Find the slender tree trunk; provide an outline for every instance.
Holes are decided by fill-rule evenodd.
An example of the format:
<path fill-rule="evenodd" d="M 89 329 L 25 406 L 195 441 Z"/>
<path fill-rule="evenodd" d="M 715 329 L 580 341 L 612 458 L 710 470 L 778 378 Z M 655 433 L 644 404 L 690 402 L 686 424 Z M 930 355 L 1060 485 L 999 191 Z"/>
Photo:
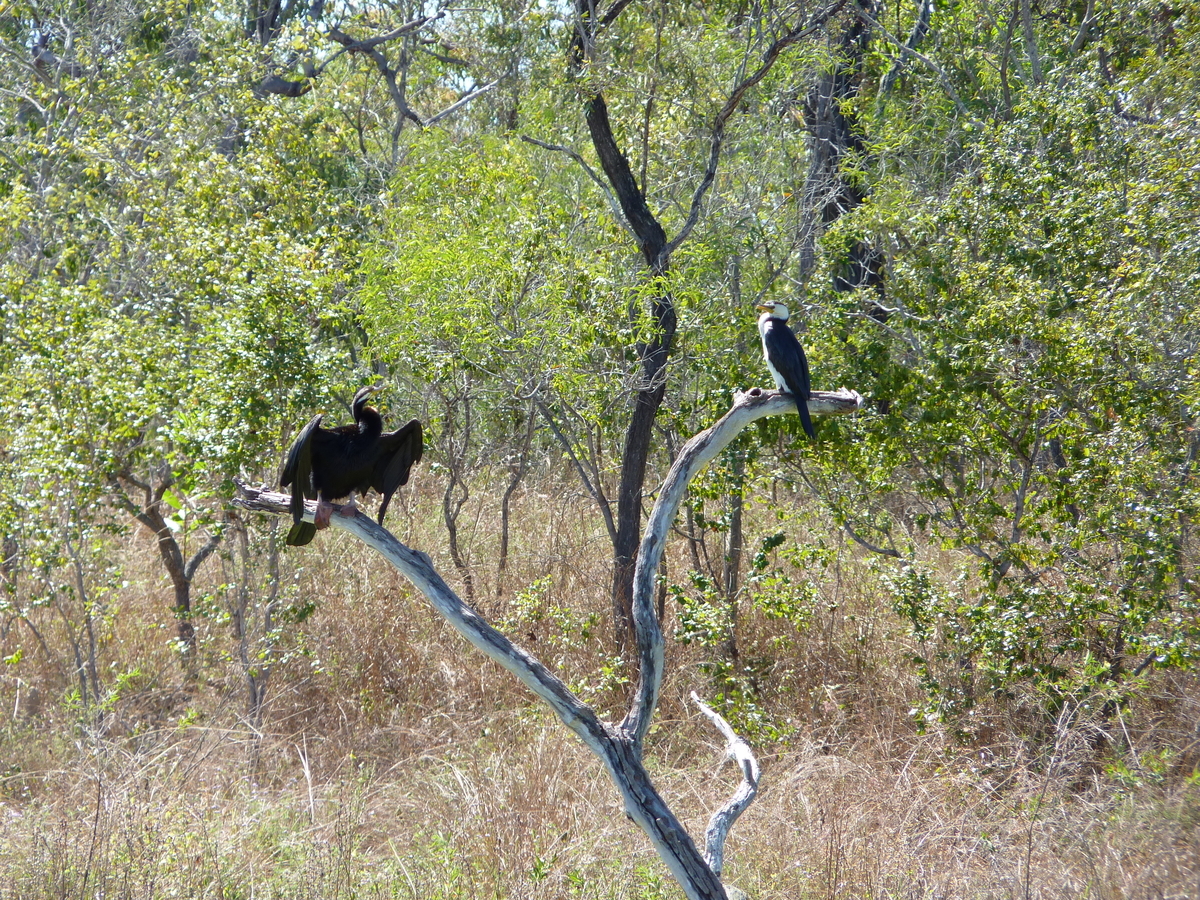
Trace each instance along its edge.
<path fill-rule="evenodd" d="M 195 630 L 192 621 L 192 611 L 190 599 L 191 579 L 187 576 L 186 568 L 181 549 L 160 511 L 158 501 L 142 511 L 139 520 L 154 532 L 161 561 L 171 581 L 173 590 L 173 610 L 177 624 L 177 635 L 186 660 L 190 660 L 195 650 Z"/>
<path fill-rule="evenodd" d="M 807 279 L 815 267 L 818 237 L 829 225 L 861 204 L 867 195 L 864 189 L 842 172 L 842 165 L 847 155 L 864 149 L 856 118 L 844 104 L 857 96 L 861 88 L 863 67 L 870 40 L 870 26 L 864 18 L 856 16 L 848 24 L 842 38 L 838 64 L 810 88 L 805 104 L 805 122 L 809 135 L 810 168 L 805 187 L 805 209 L 800 268 L 801 279 Z M 864 241 L 853 241 L 834 268 L 833 285 L 837 291 L 849 291 L 865 286 L 874 287 L 882 300 L 884 280 L 882 253 Z M 872 0 L 860 0 L 859 6 L 869 13 L 874 11 Z M 871 313 L 886 318 L 886 314 L 878 304 Z"/>
<path fill-rule="evenodd" d="M 190 589 L 197 569 L 217 547 L 221 539 L 219 532 L 213 534 L 191 559 L 185 561 L 183 551 L 162 514 L 163 497 L 166 491 L 174 482 L 169 470 L 165 470 L 150 482 L 140 481 L 127 471 L 121 473 L 112 482 L 117 502 L 155 535 L 157 549 L 173 586 L 173 609 L 177 623 L 177 631 L 183 652 L 185 667 L 190 665 L 195 651 L 195 636 L 190 598 Z M 133 503 L 122 486 L 136 487 L 144 496 L 141 507 Z"/>
<path fill-rule="evenodd" d="M 634 408 L 627 431 L 623 454 L 617 513 L 617 533 L 614 545 L 614 574 L 612 592 L 613 613 L 616 639 L 620 646 L 626 645 L 631 639 L 633 577 L 637 559 L 641 528 L 642 496 L 654 420 L 665 393 L 665 376 L 663 383 L 653 391 L 639 391 L 635 397 Z"/>
<path fill-rule="evenodd" d="M 496 596 L 499 600 L 502 596 L 509 552 L 510 508 L 512 497 L 525 475 L 538 411 L 535 400 L 531 400 L 524 437 L 517 462 L 510 467 L 510 479 L 502 498 L 501 515 L 501 534 L 499 555 L 497 566 Z"/>
<path fill-rule="evenodd" d="M 594 148 L 649 268 L 649 276 L 662 288 L 652 296 L 650 312 L 652 321 L 649 339 L 638 343 L 637 350 L 641 372 L 622 451 L 620 483 L 618 493 L 612 598 L 615 638 L 619 646 L 627 646 L 632 638 L 632 587 L 641 530 L 642 494 L 656 415 L 665 395 L 667 362 L 673 343 L 677 322 L 674 300 L 663 279 L 669 263 L 666 233 L 650 210 L 626 158 L 616 144 L 604 98 L 597 94 L 587 103 L 586 118 Z"/>
<path fill-rule="evenodd" d="M 729 528 L 725 560 L 723 589 L 728 611 L 729 631 L 724 650 L 725 657 L 736 664 L 739 655 L 737 634 L 738 618 L 738 595 L 740 584 L 740 572 L 743 553 L 743 524 L 745 457 L 743 452 L 734 451 L 732 473 L 734 477 L 734 485 L 729 496 Z"/>
<path fill-rule="evenodd" d="M 444 460 L 450 476 L 444 492 L 442 506 L 444 523 L 447 529 L 449 548 L 452 559 L 462 578 L 468 601 L 474 603 L 476 599 L 473 576 L 459 543 L 457 521 L 463 507 L 469 498 L 469 490 L 465 473 L 472 434 L 470 384 L 468 380 L 461 393 L 448 399 L 446 423 L 442 438 Z M 463 408 L 463 427 L 456 440 L 455 423 L 455 413 L 460 402 Z"/>
<path fill-rule="evenodd" d="M 1043 81 L 1040 57 L 1035 34 L 1030 0 L 1019 0 L 1018 4 L 1027 54 L 1029 60 L 1032 83 L 1039 86 Z"/>
<path fill-rule="evenodd" d="M 248 530 L 240 519 L 231 516 L 231 524 L 237 539 L 238 570 L 236 599 L 230 608 L 234 637 L 238 643 L 238 657 L 246 680 L 247 698 L 247 717 L 255 734 L 260 736 L 268 687 L 273 667 L 275 621 L 280 583 L 279 562 L 278 520 L 272 519 L 269 526 L 267 556 L 268 583 L 263 602 L 257 608 L 252 599 L 260 593 L 256 585 Z M 255 622 L 261 609 L 261 618 Z"/>

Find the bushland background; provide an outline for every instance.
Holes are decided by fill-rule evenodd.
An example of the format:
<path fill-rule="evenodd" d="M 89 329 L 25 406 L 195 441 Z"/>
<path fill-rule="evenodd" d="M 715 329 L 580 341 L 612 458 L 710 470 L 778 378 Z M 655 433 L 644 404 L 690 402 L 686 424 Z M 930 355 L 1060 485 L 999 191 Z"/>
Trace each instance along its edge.
<path fill-rule="evenodd" d="M 1161 2 L 748 3 L 526 4 L 0 1 L 0 470 L 0 897 L 660 897 L 677 893 L 594 761 L 506 675 L 465 648 L 405 582 L 345 536 L 328 531 L 301 552 L 283 548 L 281 524 L 233 508 L 234 478 L 271 483 L 293 434 L 317 409 L 342 422 L 355 387 L 382 380 L 384 416 L 426 422 L 428 452 L 387 519 L 399 538 L 429 553 L 466 598 L 601 709 L 619 715 L 629 684 L 625 591 L 643 510 L 680 443 L 727 408 L 732 389 L 769 385 L 757 350 L 753 302 L 783 299 L 810 355 L 815 388 L 854 387 L 866 400 L 859 416 L 823 422 L 814 443 L 791 421 L 760 422 L 698 480 L 676 526 L 659 597 L 670 661 L 663 705 L 647 746 L 661 789 L 696 835 L 735 779 L 713 734 L 683 700 L 696 689 L 753 744 L 765 769 L 762 794 L 731 835 L 726 876 L 757 898 L 1193 897 L 1200 877 L 1196 542 L 1200 222 L 1200 8 Z"/>

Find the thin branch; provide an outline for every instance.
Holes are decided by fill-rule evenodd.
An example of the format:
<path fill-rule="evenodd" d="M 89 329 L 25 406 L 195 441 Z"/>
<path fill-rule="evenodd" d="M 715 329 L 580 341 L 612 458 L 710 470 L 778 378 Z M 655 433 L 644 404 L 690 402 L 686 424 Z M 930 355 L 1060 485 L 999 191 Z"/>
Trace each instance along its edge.
<path fill-rule="evenodd" d="M 931 19 L 934 8 L 934 0 L 921 0 L 918 11 L 918 15 L 908 39 L 901 47 L 901 52 L 886 75 L 881 83 L 879 91 L 881 96 L 889 94 L 909 58 L 927 34 L 930 28 Z"/>
<path fill-rule="evenodd" d="M 569 158 L 578 163 L 587 175 L 601 190 L 617 222 L 633 236 L 634 232 L 622 213 L 619 204 L 608 183 L 595 172 L 579 153 L 568 147 L 548 143 L 522 134 L 521 139 L 526 142 L 545 149 L 566 154 Z"/>
<path fill-rule="evenodd" d="M 931 59 L 914 48 L 910 47 L 900 41 L 866 11 L 860 8 L 855 13 L 875 28 L 890 42 L 904 49 L 907 54 L 917 59 L 938 75 L 944 90 L 961 114 L 965 117 L 974 121 L 967 106 L 961 99 L 955 90 L 945 70 Z"/>
<path fill-rule="evenodd" d="M 329 66 L 345 54 L 360 52 L 371 56 L 382 73 L 387 77 L 388 67 L 376 49 L 380 45 L 417 30 L 425 25 L 442 17 L 445 12 L 440 12 L 436 15 L 416 18 L 385 34 L 359 40 L 332 26 L 325 35 L 343 46 L 328 57 L 316 68 L 310 63 L 305 64 L 304 79 L 299 81 L 288 80 L 277 74 L 272 74 L 263 79 L 256 87 L 258 93 L 297 97 L 309 92 L 316 78 L 320 77 Z"/>
<path fill-rule="evenodd" d="M 849 522 L 843 522 L 841 526 L 846 535 L 863 548 L 873 553 L 897 559 L 902 558 L 902 554 L 896 550 L 890 534 L 886 534 L 890 547 L 877 546 L 864 538 L 856 532 Z M 820 497 L 821 492 L 816 483 L 801 469 L 799 473 L 806 486 L 812 491 L 814 495 Z"/>
<path fill-rule="evenodd" d="M 724 844 L 729 831 L 738 818 L 753 801 L 757 793 L 760 775 L 759 765 L 749 745 L 737 735 L 723 717 L 704 703 L 694 691 L 690 695 L 694 703 L 726 739 L 726 755 L 738 764 L 743 776 L 743 780 L 734 794 L 710 819 L 706 831 L 706 861 L 719 878 L 723 869 L 723 854 Z"/>
<path fill-rule="evenodd" d="M 594 485 L 577 456 L 570 442 L 560 429 L 553 415 L 545 403 L 538 399 L 536 405 L 550 426 L 553 433 L 563 447 L 576 470 L 585 488 L 595 501 L 599 507 L 611 541 L 616 539 L 616 527 L 612 513 L 611 506 L 600 485 L 598 475 Z"/>
<path fill-rule="evenodd" d="M 207 541 L 192 557 L 187 563 L 184 569 L 183 575 L 188 582 L 192 581 L 197 570 L 210 555 L 215 551 L 222 541 L 222 535 L 219 530 L 209 536 Z"/>
<path fill-rule="evenodd" d="M 604 28 L 612 24 L 626 7 L 633 1 L 631 0 L 616 0 L 601 18 L 600 23 L 600 28 Z"/>
<path fill-rule="evenodd" d="M 869 551 L 876 554 L 898 559 L 903 555 L 893 547 L 887 548 L 873 544 L 862 537 L 847 523 L 843 523 L 842 527 L 844 531 L 853 541 Z"/>
<path fill-rule="evenodd" d="M 687 238 L 698 222 L 704 197 L 714 181 L 721 153 L 726 124 L 738 107 L 745 93 L 760 82 L 772 69 L 784 49 L 821 29 L 845 5 L 847 0 L 836 0 L 836 2 L 815 14 L 807 25 L 797 27 L 773 43 L 763 55 L 763 60 L 759 68 L 735 87 L 724 106 L 718 113 L 714 122 L 710 146 L 709 160 L 700 184 L 694 192 L 688 217 L 678 235 L 668 245 L 664 255 L 668 258 Z"/>
<path fill-rule="evenodd" d="M 425 121 L 424 125 L 429 126 L 449 116 L 462 107 L 479 96 L 489 91 L 501 82 L 499 78 L 490 83 L 469 93 L 453 104 L 444 110 Z"/>
<path fill-rule="evenodd" d="M 569 52 L 572 65 L 577 68 L 582 65 L 583 61 L 591 58 L 594 50 L 594 40 L 596 35 L 615 21 L 632 0 L 615 0 L 595 25 L 591 25 L 596 13 L 594 0 L 575 0 L 572 5 L 574 32 Z"/>
<path fill-rule="evenodd" d="M 1096 17 L 1094 14 L 1094 0 L 1087 0 L 1086 8 L 1082 18 L 1079 30 L 1071 46 L 1071 50 L 1072 54 L 1078 54 L 1082 49 L 1086 41 L 1087 36 L 1091 26 L 1095 23 Z"/>
<path fill-rule="evenodd" d="M 420 17 L 410 21 L 385 34 L 360 40 L 355 39 L 335 27 L 330 29 L 328 34 L 330 38 L 343 45 L 344 52 L 365 52 L 375 47 L 416 30 L 430 22 L 439 19 L 444 14 L 440 12 L 436 15 Z"/>

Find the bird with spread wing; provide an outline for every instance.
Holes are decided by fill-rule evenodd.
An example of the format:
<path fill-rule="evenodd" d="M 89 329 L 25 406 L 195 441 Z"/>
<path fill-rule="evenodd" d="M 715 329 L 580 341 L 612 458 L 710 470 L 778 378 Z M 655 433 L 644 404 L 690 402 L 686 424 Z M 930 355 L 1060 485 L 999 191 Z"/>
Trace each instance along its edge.
<path fill-rule="evenodd" d="M 423 435 L 421 423 L 414 418 L 396 431 L 384 432 L 381 414 L 366 402 L 383 386 L 373 385 L 362 388 L 356 393 L 351 406 L 354 424 L 328 428 L 322 427 L 323 415 L 314 415 L 290 447 L 280 478 L 281 488 L 291 487 L 291 511 L 294 523 L 286 539 L 287 545 L 298 546 L 309 544 L 318 530 L 328 527 L 332 510 L 331 501 L 350 498 L 340 511 L 342 515 L 353 516 L 356 511 L 355 495 L 374 489 L 382 495 L 377 521 L 382 525 L 391 497 L 399 487 L 407 483 L 411 468 L 423 455 Z M 313 524 L 303 521 L 305 498 L 318 500 Z"/>

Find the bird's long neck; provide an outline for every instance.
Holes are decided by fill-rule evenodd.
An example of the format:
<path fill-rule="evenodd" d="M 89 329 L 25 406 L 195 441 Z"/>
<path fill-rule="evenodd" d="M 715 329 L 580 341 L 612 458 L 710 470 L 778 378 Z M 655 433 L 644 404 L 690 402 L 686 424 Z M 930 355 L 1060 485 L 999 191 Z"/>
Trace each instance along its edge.
<path fill-rule="evenodd" d="M 355 420 L 361 434 L 368 437 L 376 437 L 381 434 L 383 425 L 381 416 L 375 408 L 367 406 L 365 402 L 355 405 L 353 411 Z"/>

